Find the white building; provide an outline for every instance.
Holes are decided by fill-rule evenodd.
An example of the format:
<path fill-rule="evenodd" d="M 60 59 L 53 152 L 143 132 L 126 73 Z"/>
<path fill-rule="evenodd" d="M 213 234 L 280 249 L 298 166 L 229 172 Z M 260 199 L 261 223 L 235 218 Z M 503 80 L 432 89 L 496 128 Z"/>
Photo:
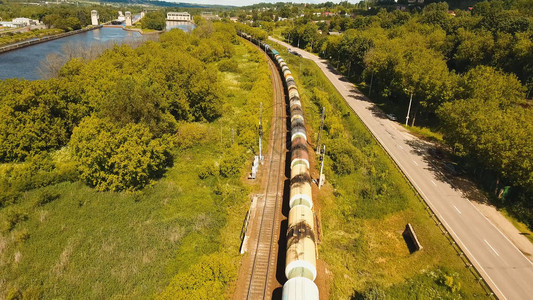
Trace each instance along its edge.
<path fill-rule="evenodd" d="M 30 26 L 33 22 L 34 21 L 28 18 L 16 18 L 12 20 L 12 23 L 17 26 L 23 27 L 24 26 Z"/>
<path fill-rule="evenodd" d="M 167 20 L 172 21 L 190 21 L 191 19 L 191 17 L 189 13 L 187 12 L 168 12 L 167 15 Z"/>
<path fill-rule="evenodd" d="M 12 23 L 14 22 L 10 22 L 4 21 L 5 22 L 0 22 L 0 26 L 2 27 L 15 28 L 19 26 L 16 25 Z"/>

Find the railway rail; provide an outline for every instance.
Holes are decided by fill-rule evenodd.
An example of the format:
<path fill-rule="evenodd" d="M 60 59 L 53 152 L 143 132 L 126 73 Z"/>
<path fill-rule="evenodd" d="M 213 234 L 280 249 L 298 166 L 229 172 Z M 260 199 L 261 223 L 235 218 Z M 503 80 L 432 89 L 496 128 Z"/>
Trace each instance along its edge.
<path fill-rule="evenodd" d="M 262 41 L 248 34 L 238 31 L 239 35 L 257 45 L 268 54 L 278 69 L 288 95 L 290 111 L 290 118 L 291 138 L 287 145 L 291 152 L 290 163 L 289 204 L 289 214 L 287 222 L 286 241 L 286 252 L 284 273 L 287 280 L 283 285 L 281 298 L 291 300 L 319 300 L 319 291 L 317 286 L 314 282 L 317 276 L 316 261 L 316 238 L 314 222 L 312 183 L 310 173 L 309 154 L 305 119 L 296 82 L 287 64 L 277 51 Z M 253 284 L 256 264 L 266 269 L 266 275 L 270 272 L 270 268 L 274 264 L 272 260 L 270 265 L 253 260 L 248 299 L 269 298 L 270 292 L 268 275 L 263 284 L 256 288 Z M 264 257 L 260 251 L 261 236 L 258 241 L 254 258 L 259 256 Z M 275 239 L 271 239 L 269 257 L 271 257 Z M 261 217 L 260 232 L 271 230 L 267 227 L 263 228 Z M 275 134 L 272 138 L 276 141 L 280 137 Z M 276 121 L 274 132 L 278 125 Z M 278 206 L 278 201 L 273 203 Z M 261 213 L 266 214 L 266 209 Z"/>
<path fill-rule="evenodd" d="M 240 299 L 270 299 L 274 289 L 281 286 L 276 279 L 279 234 L 282 216 L 283 192 L 285 177 L 285 159 L 287 150 L 286 139 L 286 115 L 284 90 L 280 75 L 275 65 L 269 58 L 268 62 L 274 89 L 274 114 L 270 137 L 269 150 L 266 161 L 266 183 L 263 189 L 263 196 L 257 200 L 255 217 L 251 225 L 251 230 L 248 262 L 244 262 L 243 266 L 247 267 L 246 278 L 242 281 L 245 285 L 243 292 L 234 295 Z"/>

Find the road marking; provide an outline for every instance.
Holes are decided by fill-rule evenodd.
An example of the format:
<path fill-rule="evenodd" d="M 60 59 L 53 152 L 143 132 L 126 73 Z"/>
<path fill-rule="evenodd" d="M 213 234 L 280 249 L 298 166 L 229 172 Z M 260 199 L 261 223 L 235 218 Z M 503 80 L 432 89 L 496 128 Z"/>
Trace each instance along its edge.
<path fill-rule="evenodd" d="M 498 252 L 489 244 L 487 240 L 484 240 L 487 245 L 492 249 L 497 256 L 499 256 Z"/>
<path fill-rule="evenodd" d="M 457 210 L 459 214 L 462 214 L 460 210 L 454 205 L 453 205 L 456 210 Z"/>
<path fill-rule="evenodd" d="M 416 161 L 412 160 L 414 164 L 418 166 L 418 163 Z"/>
<path fill-rule="evenodd" d="M 433 185 L 436 186 L 438 185 L 432 180 L 430 180 Z"/>
<path fill-rule="evenodd" d="M 402 149 L 404 148 L 400 145 L 397 146 L 401 149 Z"/>

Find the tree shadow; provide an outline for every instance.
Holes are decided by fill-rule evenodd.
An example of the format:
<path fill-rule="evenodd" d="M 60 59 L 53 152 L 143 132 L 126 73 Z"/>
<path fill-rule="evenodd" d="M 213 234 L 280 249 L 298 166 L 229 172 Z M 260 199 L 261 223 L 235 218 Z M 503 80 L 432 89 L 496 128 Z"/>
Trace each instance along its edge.
<path fill-rule="evenodd" d="M 440 146 L 433 143 L 417 139 L 405 141 L 411 148 L 411 152 L 416 154 L 421 157 L 427 163 L 428 167 L 427 169 L 435 175 L 436 180 L 450 184 L 453 189 L 462 193 L 464 197 L 479 203 L 488 203 L 489 200 L 467 174 L 460 165 L 453 161 L 452 157 L 448 154 L 448 150 Z"/>

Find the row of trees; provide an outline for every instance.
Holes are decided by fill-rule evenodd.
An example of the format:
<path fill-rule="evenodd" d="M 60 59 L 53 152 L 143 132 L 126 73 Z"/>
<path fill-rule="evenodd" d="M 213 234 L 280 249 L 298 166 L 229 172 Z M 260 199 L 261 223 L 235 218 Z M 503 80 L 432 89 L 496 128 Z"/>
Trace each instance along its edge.
<path fill-rule="evenodd" d="M 210 122 L 218 118 L 222 111 L 221 88 L 215 66 L 208 63 L 231 57 L 233 49 L 231 43 L 236 40 L 235 29 L 230 25 L 208 23 L 198 27 L 192 36 L 176 29 L 162 35 L 159 42 L 149 41 L 134 50 L 125 44 L 106 51 L 97 59 L 90 61 L 74 59 L 66 63 L 60 71 L 58 77 L 49 80 L 31 81 L 10 79 L 0 82 L 0 162 L 19 162 L 57 150 L 68 145 L 69 153 L 77 163 L 80 176 L 84 181 L 100 190 L 135 190 L 143 187 L 162 174 L 171 161 L 171 150 L 175 141 L 179 122 Z"/>
<path fill-rule="evenodd" d="M 372 16 L 358 16 L 345 22 L 345 31 L 339 35 L 320 34 L 319 29 L 332 30 L 324 25 L 308 22 L 296 22 L 282 33 L 286 39 L 294 45 L 319 53 L 322 57 L 327 58 L 344 73 L 361 84 L 370 96 L 386 102 L 394 109 L 406 113 L 410 95 L 413 94 L 412 124 L 418 123 L 440 129 L 457 154 L 475 165 L 474 169 L 489 171 L 499 186 L 510 185 L 515 187 L 513 199 L 520 199 L 520 212 L 529 211 L 527 218 L 533 223 L 531 195 L 533 195 L 533 140 L 533 112 L 529 98 L 533 89 L 533 10 L 523 9 L 523 1 L 495 1 L 477 3 L 471 11 L 456 11 L 454 16 L 450 15 L 447 3 L 429 4 L 419 15 L 396 10 L 391 12 L 383 10 Z M 523 205 L 531 208 L 523 210 Z"/>
<path fill-rule="evenodd" d="M 10 20 L 17 17 L 26 17 L 41 21 L 49 28 L 57 28 L 67 31 L 79 29 L 91 24 L 91 10 L 96 9 L 99 14 L 100 22 L 106 22 L 116 19 L 118 15 L 117 11 L 120 10 L 115 7 L 101 6 L 88 6 L 80 7 L 72 5 L 63 5 L 43 6 L 29 5 L 14 3 L 8 3 L 0 6 L 0 19 L 5 20 Z"/>

